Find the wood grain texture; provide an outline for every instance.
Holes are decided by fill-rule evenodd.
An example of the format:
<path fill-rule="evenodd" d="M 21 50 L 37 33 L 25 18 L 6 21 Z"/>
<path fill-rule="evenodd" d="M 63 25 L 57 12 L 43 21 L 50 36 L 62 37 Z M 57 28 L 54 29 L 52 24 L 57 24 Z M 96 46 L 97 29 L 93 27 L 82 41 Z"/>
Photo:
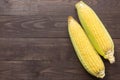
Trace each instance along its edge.
<path fill-rule="evenodd" d="M 0 60 L 4 61 L 5 59 L 5 61 L 12 60 L 12 61 L 15 60 L 48 60 L 63 61 L 76 60 L 76 58 L 77 58 L 71 43 L 69 39 L 67 38 L 42 38 L 38 39 L 26 38 L 28 39 L 22 38 L 12 38 L 4 39 L 6 38 L 1 38 L 0 41 L 0 46 L 1 44 L 0 51 Z M 116 61 L 120 61 L 119 59 L 120 53 L 119 55 L 120 51 L 120 47 L 119 49 L 120 43 L 120 39 L 114 39 L 115 47 L 115 51 Z"/>
<path fill-rule="evenodd" d="M 81 1 L 79 0 L 1 0 L 0 6 L 1 10 L 0 8 L 0 14 L 3 15 L 50 15 L 54 16 L 56 15 L 58 16 L 62 15 L 66 15 L 73 14 L 75 11 L 74 6 L 76 2 Z M 118 0 L 114 1 L 104 0 L 106 1 L 100 0 L 84 0 L 84 2 L 85 2 L 91 6 L 97 13 L 106 14 L 109 16 L 114 13 L 115 14 L 116 14 L 120 13 L 119 9 L 117 8 L 120 7 L 120 1 Z"/>
<path fill-rule="evenodd" d="M 44 37 L 49 38 L 66 38 L 70 36 L 68 36 L 67 23 L 67 16 L 60 16 L 62 17 L 58 16 L 59 17 L 53 16 L 55 17 L 49 16 L 41 16 L 37 15 L 39 16 L 0 16 L 0 37 L 5 38 L 46 38 Z M 119 24 L 120 26 L 119 20 L 120 22 L 120 18 L 115 20 L 114 22 L 114 20 L 117 17 L 112 18 L 113 20 L 110 21 L 108 20 L 107 19 L 111 19 L 108 17 L 107 16 L 105 21 L 104 19 L 103 21 L 105 24 L 107 29 L 110 33 L 113 39 L 114 38 L 120 38 L 120 31 L 119 31 L 120 29 Z"/>
<path fill-rule="evenodd" d="M 77 57 L 70 41 L 67 29 L 67 17 L 70 15 L 74 16 L 78 21 L 76 10 L 74 6 L 76 2 L 80 1 L 78 0 L 0 0 L 0 80 L 120 80 L 120 73 L 119 69 L 120 65 L 120 61 L 119 56 L 120 58 L 120 26 L 119 28 L 120 22 L 120 8 L 119 10 L 120 4 L 120 0 L 84 0 L 84 3 L 85 2 L 93 8 L 105 25 L 107 29 L 110 33 L 114 41 L 115 45 L 115 51 L 116 63 L 112 65 L 109 64 L 109 62 L 103 59 L 105 63 L 106 69 L 106 77 L 103 79 L 97 79 L 94 77 L 89 75 L 84 69 L 80 63 Z"/>
<path fill-rule="evenodd" d="M 115 68 L 119 69 L 120 65 L 120 62 L 117 62 L 113 65 L 108 64 L 108 62 L 106 62 L 107 65 L 105 66 L 107 67 L 106 70 L 106 77 L 103 79 L 96 79 L 96 78 L 89 75 L 83 68 L 79 63 L 77 60 L 77 62 L 75 61 L 61 61 L 57 62 L 48 60 L 41 60 L 37 61 L 0 61 L 0 79 L 3 80 L 115 80 L 113 79 L 119 80 L 120 78 L 119 74 L 120 74 L 119 70 L 115 70 L 117 69 Z"/>
<path fill-rule="evenodd" d="M 0 39 L 0 46 L 1 44 L 0 53 L 1 53 L 0 56 L 1 56 L 0 60 L 34 60 L 49 59 L 58 61 L 61 60 L 70 59 L 68 58 L 73 56 L 75 55 L 70 55 L 72 56 L 68 55 L 72 53 L 70 52 L 74 52 L 71 45 L 69 40 L 67 39 L 62 38 L 64 39 L 57 38 L 59 39 L 55 38 L 57 39 L 53 38 L 53 39 L 46 38 L 34 39 L 30 38 L 32 39 L 28 38 L 29 39 L 20 38 L 15 38 L 17 39 L 10 38 L 6 39 L 2 38 L 4 39 Z"/>

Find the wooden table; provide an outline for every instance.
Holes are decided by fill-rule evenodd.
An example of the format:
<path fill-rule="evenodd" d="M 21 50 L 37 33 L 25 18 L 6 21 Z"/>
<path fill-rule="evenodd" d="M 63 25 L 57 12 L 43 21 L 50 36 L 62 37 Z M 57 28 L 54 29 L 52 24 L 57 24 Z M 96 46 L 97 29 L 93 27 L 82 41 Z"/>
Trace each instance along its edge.
<path fill-rule="evenodd" d="M 70 15 L 74 16 L 78 21 L 76 10 L 74 6 L 75 3 L 79 1 L 80 0 L 1 0 L 0 3 L 0 80 L 100 80 L 88 74 L 83 68 L 78 59 L 76 55 L 69 39 L 67 28 L 67 17 Z M 103 80 L 120 80 L 120 26 L 120 0 L 84 0 L 87 4 L 91 6 L 96 12 L 105 25 L 107 29 L 110 33 L 114 41 L 115 45 L 115 51 L 116 63 L 112 65 L 107 61 L 103 59 L 105 61 L 106 71 L 106 76 Z"/>

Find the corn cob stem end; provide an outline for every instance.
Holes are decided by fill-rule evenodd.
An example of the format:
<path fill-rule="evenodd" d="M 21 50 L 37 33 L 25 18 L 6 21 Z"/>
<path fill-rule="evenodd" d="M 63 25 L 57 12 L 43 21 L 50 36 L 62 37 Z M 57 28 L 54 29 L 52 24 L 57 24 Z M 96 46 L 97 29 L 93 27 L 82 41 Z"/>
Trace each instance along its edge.
<path fill-rule="evenodd" d="M 105 74 L 105 70 L 103 70 L 99 72 L 97 76 L 99 78 L 104 78 Z"/>
<path fill-rule="evenodd" d="M 111 51 L 111 50 L 107 52 L 105 56 L 106 60 L 107 58 L 111 64 L 115 62 L 114 51 L 115 50 Z"/>

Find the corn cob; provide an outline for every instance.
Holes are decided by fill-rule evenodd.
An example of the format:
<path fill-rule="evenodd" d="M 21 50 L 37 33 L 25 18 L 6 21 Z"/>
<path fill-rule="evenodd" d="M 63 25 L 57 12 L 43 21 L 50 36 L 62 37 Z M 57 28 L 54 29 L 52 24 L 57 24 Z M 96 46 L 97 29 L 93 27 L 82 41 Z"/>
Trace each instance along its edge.
<path fill-rule="evenodd" d="M 114 54 L 114 44 L 111 37 L 110 36 L 108 32 L 101 21 L 100 20 L 94 11 L 86 4 L 82 1 L 81 1 L 77 3 L 76 3 L 75 7 L 76 7 L 80 21 L 82 25 L 82 26 L 84 29 L 86 33 L 94 47 L 100 55 L 104 57 L 104 58 L 109 60 L 111 64 L 112 63 L 116 62 L 115 61 Z"/>
<path fill-rule="evenodd" d="M 83 66 L 90 74 L 99 78 L 103 78 L 105 75 L 105 68 L 103 62 L 100 57 L 95 50 L 87 37 L 85 33 L 81 27 L 73 17 L 69 16 L 68 19 L 68 31 L 73 45 L 78 57 L 81 62 Z"/>

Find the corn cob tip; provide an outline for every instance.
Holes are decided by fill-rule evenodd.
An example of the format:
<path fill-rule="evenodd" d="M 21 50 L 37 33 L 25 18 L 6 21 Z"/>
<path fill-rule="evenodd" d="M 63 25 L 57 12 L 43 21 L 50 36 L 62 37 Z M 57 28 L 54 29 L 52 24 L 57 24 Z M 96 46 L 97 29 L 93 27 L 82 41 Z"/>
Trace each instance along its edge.
<path fill-rule="evenodd" d="M 105 70 L 103 70 L 99 72 L 97 76 L 99 78 L 104 78 L 105 74 Z"/>
<path fill-rule="evenodd" d="M 68 19 L 68 23 L 69 25 L 74 23 L 74 19 L 75 20 L 72 16 L 69 16 Z"/>
<path fill-rule="evenodd" d="M 111 64 L 115 62 L 114 51 L 115 50 L 111 51 L 108 51 L 107 54 L 108 59 Z"/>
<path fill-rule="evenodd" d="M 68 18 L 68 23 L 72 21 L 73 19 L 72 15 L 71 17 L 70 15 Z"/>
<path fill-rule="evenodd" d="M 76 3 L 75 5 L 76 9 L 78 7 L 83 7 L 85 3 L 82 1 L 80 1 Z"/>

